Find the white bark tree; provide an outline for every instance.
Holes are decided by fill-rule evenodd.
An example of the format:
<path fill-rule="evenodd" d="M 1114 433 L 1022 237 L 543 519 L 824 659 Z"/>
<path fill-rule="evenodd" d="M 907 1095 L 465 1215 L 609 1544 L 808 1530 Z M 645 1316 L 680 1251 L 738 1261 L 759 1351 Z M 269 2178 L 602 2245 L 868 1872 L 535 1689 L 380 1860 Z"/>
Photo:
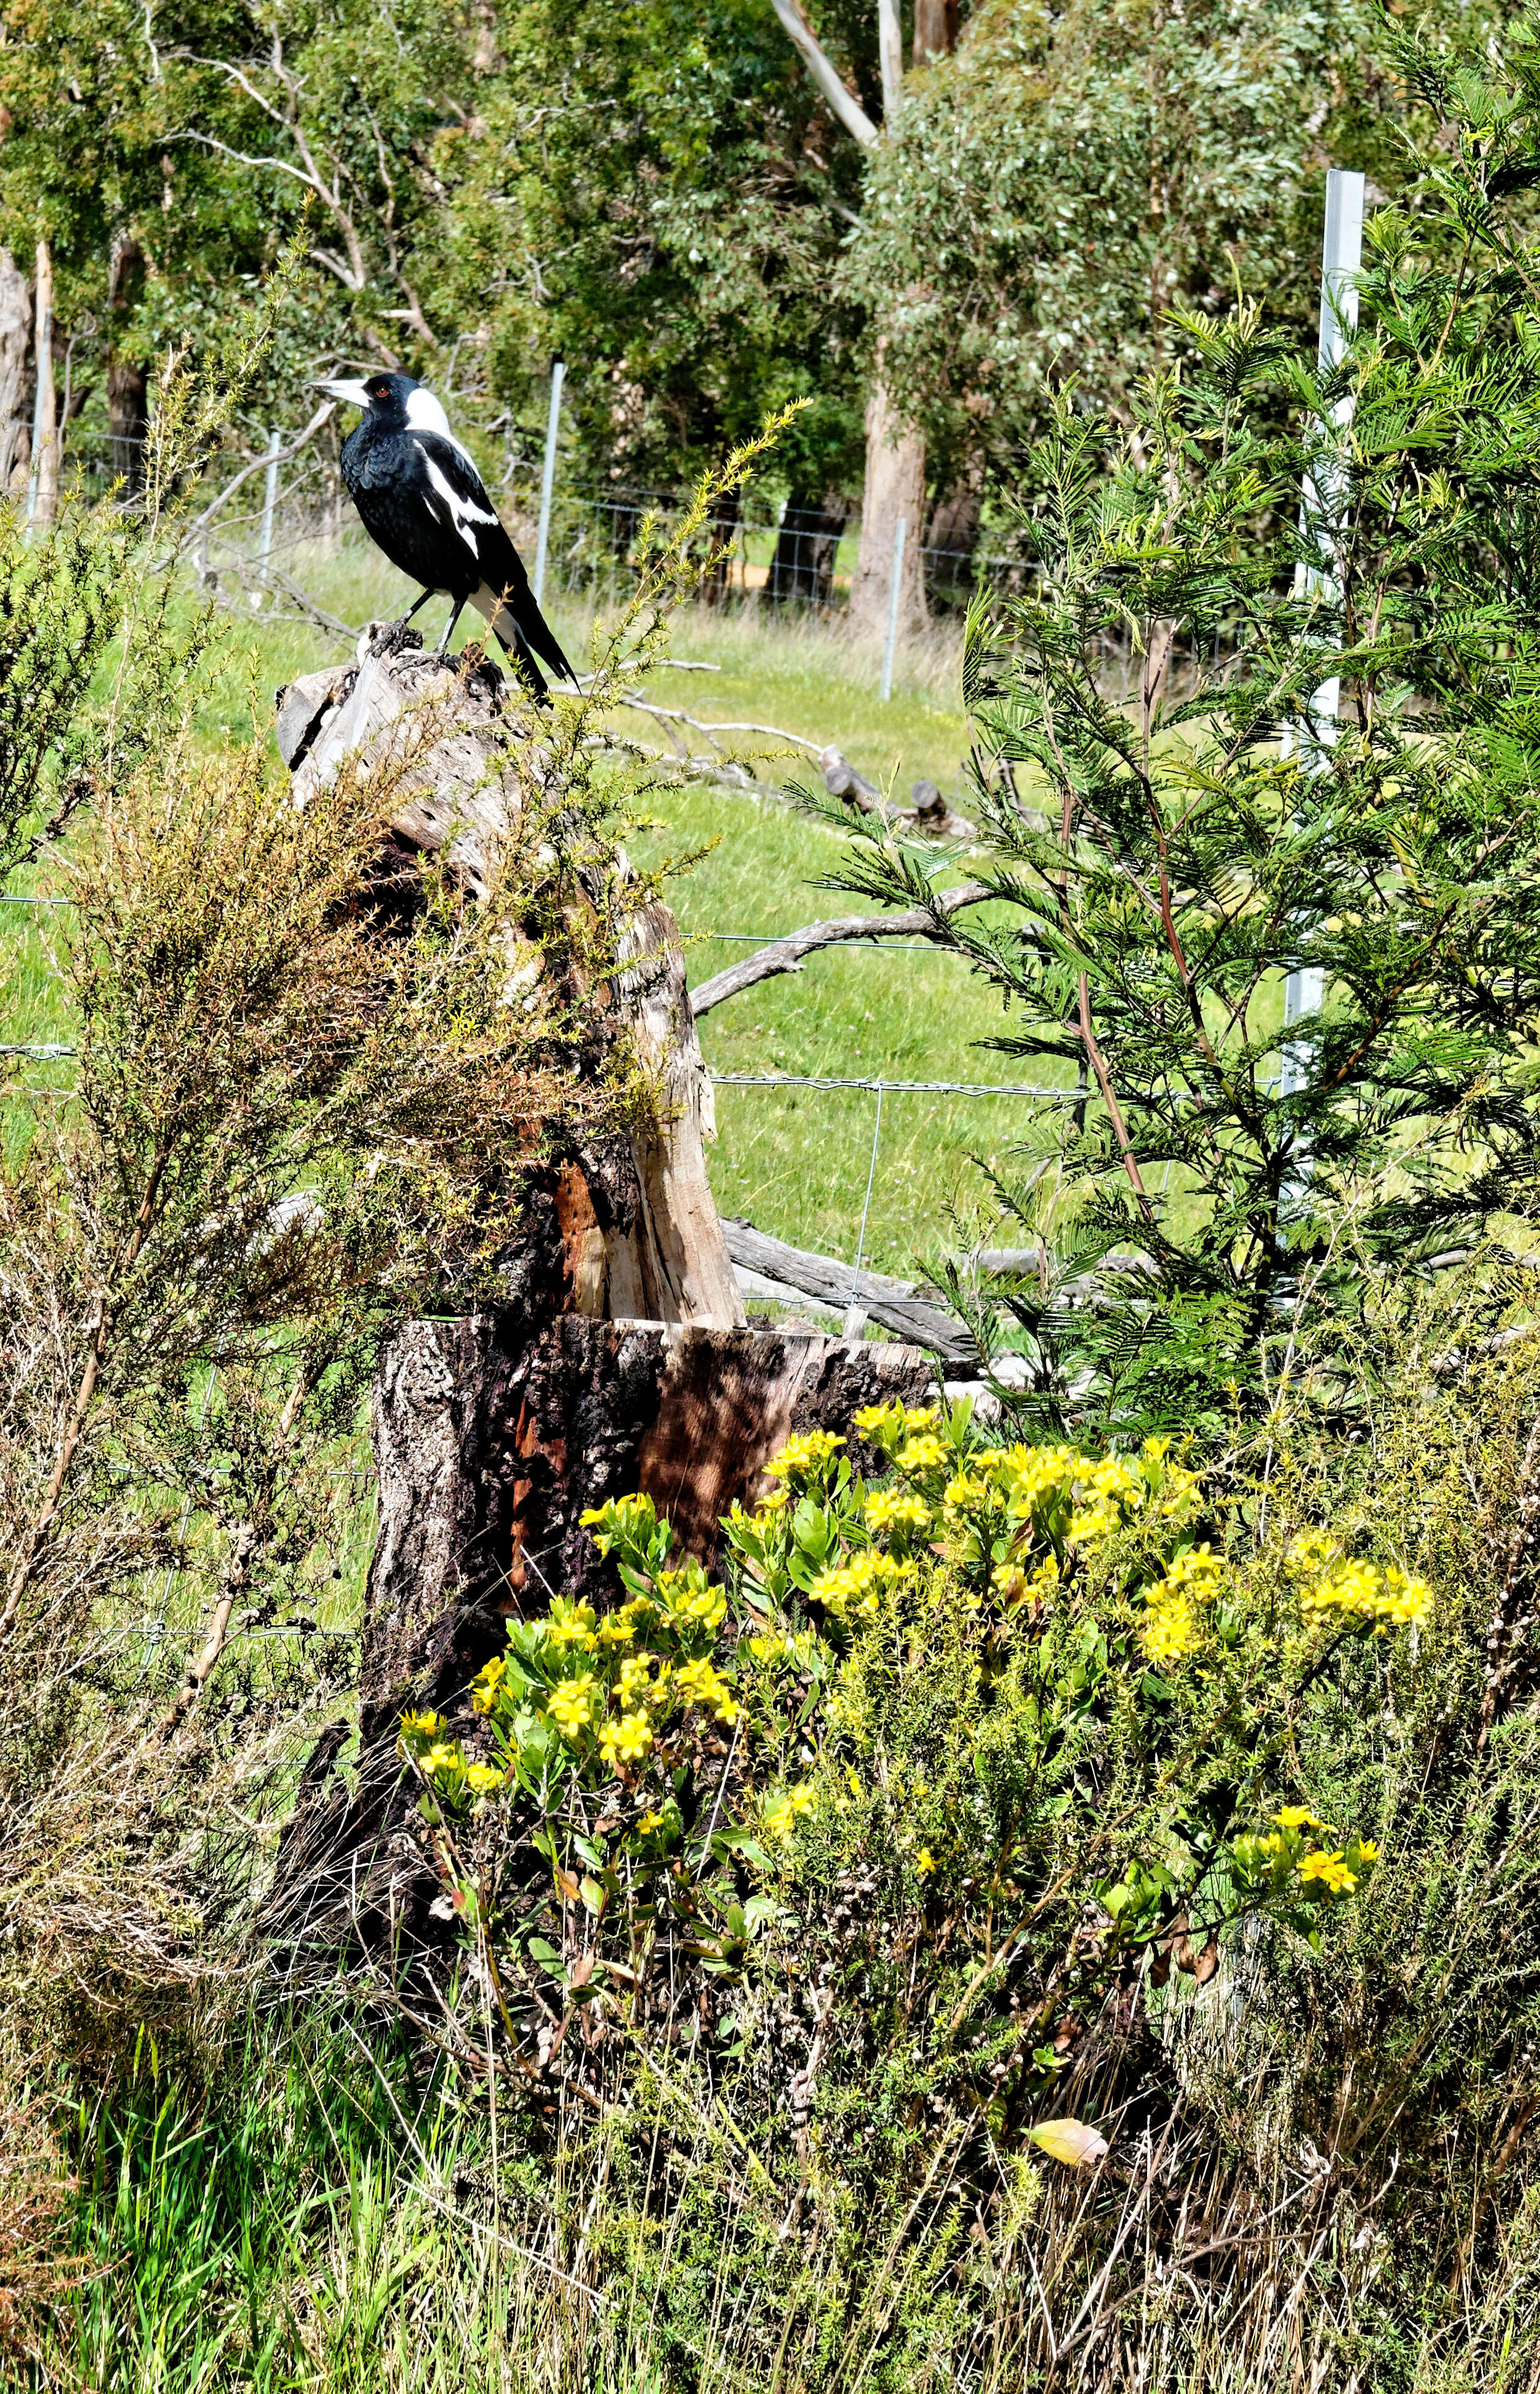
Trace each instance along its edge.
<path fill-rule="evenodd" d="M 20 463 L 23 480 L 30 454 L 30 428 L 27 407 L 27 360 L 31 324 L 31 306 L 27 280 L 8 249 L 0 249 L 0 493 L 9 488 L 13 472 Z"/>
<path fill-rule="evenodd" d="M 902 419 L 888 392 L 880 341 L 865 414 L 866 451 L 862 536 L 850 599 L 850 628 L 857 638 L 879 639 L 886 630 L 897 523 L 902 518 L 906 524 L 898 625 L 905 637 L 922 628 L 925 619 L 922 548 L 925 520 L 926 456 L 924 436 Z M 878 0 L 878 23 L 884 119 L 880 129 L 867 115 L 818 39 L 800 0 L 771 0 L 775 12 L 837 123 L 864 148 L 871 149 L 895 125 L 902 103 L 903 62 L 898 0 Z M 955 0 L 920 0 L 915 18 L 914 63 L 919 66 L 950 50 L 955 42 Z"/>

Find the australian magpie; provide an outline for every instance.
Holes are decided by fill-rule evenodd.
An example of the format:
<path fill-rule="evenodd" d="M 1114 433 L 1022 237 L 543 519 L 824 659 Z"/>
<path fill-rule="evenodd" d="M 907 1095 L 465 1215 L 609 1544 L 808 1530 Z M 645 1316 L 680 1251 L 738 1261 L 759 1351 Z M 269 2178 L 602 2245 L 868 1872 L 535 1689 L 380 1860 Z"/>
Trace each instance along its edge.
<path fill-rule="evenodd" d="M 440 400 L 404 374 L 380 372 L 360 380 L 335 379 L 319 384 L 331 397 L 363 409 L 362 419 L 341 450 L 343 478 L 371 538 L 401 572 L 424 586 L 422 595 L 402 621 L 405 626 L 433 595 L 447 595 L 454 608 L 440 653 L 446 651 L 464 605 L 470 602 L 484 617 L 532 694 L 543 696 L 547 689 L 537 658 L 555 673 L 576 678 L 534 598 L 524 568 L 469 455 L 454 435 Z"/>

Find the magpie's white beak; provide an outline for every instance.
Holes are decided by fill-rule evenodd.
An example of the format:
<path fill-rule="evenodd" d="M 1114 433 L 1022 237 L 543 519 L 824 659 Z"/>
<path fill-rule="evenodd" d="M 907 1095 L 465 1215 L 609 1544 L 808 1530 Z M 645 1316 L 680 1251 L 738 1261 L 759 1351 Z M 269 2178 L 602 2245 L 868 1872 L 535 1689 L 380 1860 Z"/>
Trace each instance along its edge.
<path fill-rule="evenodd" d="M 371 405 L 371 395 L 362 380 L 334 379 L 319 381 L 314 387 L 335 400 L 364 409 Z"/>

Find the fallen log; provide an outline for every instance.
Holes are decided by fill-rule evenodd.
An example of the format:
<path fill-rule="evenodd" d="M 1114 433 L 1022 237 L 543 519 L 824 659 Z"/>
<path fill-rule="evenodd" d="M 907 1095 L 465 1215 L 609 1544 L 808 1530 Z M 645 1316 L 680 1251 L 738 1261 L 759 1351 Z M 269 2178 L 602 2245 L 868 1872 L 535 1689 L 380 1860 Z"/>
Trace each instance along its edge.
<path fill-rule="evenodd" d="M 842 1310 L 857 1308 L 884 1327 L 950 1361 L 976 1361 L 976 1346 L 964 1322 L 918 1293 L 915 1285 L 863 1268 L 860 1271 L 827 1256 L 801 1249 L 759 1231 L 746 1222 L 728 1217 L 723 1226 L 727 1246 L 733 1264 Z"/>

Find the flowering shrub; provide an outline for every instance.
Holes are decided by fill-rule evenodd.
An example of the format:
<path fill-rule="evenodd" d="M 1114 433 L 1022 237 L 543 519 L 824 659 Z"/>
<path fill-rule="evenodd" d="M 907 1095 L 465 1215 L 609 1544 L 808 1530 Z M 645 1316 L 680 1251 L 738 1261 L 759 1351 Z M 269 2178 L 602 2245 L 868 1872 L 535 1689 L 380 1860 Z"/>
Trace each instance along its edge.
<path fill-rule="evenodd" d="M 617 1584 L 610 1609 L 554 1597 L 543 1617 L 516 1624 L 468 1690 L 473 1727 L 457 1738 L 438 1715 L 407 1715 L 401 1742 L 423 1782 L 425 1817 L 456 1910 L 500 1954 L 507 2024 L 518 2035 L 519 1993 L 558 1981 L 573 2002 L 652 2006 L 665 1952 L 672 2002 L 694 2005 L 701 1973 L 740 1990 L 717 2014 L 717 2041 L 736 2051 L 809 1963 L 851 1882 L 881 1881 L 891 1936 L 954 1949 L 974 2043 L 913 2037 L 944 2083 L 969 2078 L 1001 2127 L 1071 2057 L 1102 1989 L 1211 1962 L 1227 1925 L 1242 1914 L 1270 1915 L 1314 1943 L 1334 1909 L 1360 1893 L 1378 1857 L 1371 1835 L 1335 1828 L 1257 1767 L 1263 1714 L 1293 1676 L 1309 1681 L 1332 1638 L 1422 1621 L 1430 1591 L 1397 1567 L 1353 1561 L 1322 1532 L 1295 1538 L 1285 1563 L 1289 1619 L 1225 1550 L 1231 1519 L 1165 1440 L 1126 1457 L 990 1441 L 967 1409 L 892 1405 L 859 1414 L 855 1427 L 889 1467 L 871 1486 L 853 1475 L 843 1440 L 822 1430 L 793 1438 L 768 1467 L 769 1493 L 724 1520 L 725 1571 L 716 1579 L 675 1544 L 648 1496 L 624 1495 L 584 1517 Z M 868 1944 L 865 1985 L 886 1966 Z"/>

